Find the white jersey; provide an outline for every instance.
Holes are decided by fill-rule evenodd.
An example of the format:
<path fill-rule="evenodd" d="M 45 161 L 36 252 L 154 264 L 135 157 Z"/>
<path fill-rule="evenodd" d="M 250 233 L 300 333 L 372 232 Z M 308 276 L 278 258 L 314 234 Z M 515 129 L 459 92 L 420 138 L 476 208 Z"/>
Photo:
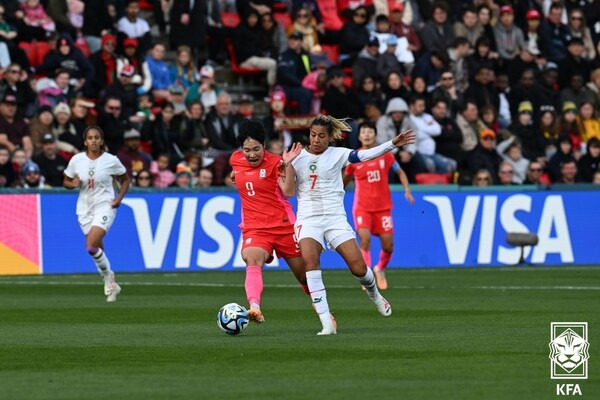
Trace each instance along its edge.
<path fill-rule="evenodd" d="M 113 184 L 113 177 L 122 175 L 126 173 L 126 169 L 117 157 L 111 154 L 105 152 L 98 158 L 92 161 L 84 152 L 74 155 L 63 173 L 70 178 L 78 177 L 81 182 L 76 214 L 82 216 L 91 213 L 108 205 L 109 207 L 116 196 Z"/>
<path fill-rule="evenodd" d="M 339 147 L 330 147 L 320 155 L 311 154 L 305 148 L 292 162 L 296 175 L 296 181 L 298 197 L 298 205 L 297 218 L 300 219 L 312 216 L 327 215 L 341 215 L 346 216 L 344 205 L 344 188 L 342 176 L 342 168 L 349 164 L 348 157 L 353 150 Z"/>

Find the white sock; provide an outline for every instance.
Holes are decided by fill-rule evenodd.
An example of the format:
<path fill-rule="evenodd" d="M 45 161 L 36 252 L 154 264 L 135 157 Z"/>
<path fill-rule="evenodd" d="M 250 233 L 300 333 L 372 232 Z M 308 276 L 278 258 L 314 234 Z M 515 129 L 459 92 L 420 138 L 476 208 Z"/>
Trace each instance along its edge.
<path fill-rule="evenodd" d="M 102 249 L 99 248 L 97 253 L 92 256 L 93 259 L 96 264 L 98 270 L 101 275 L 105 276 L 111 272 L 110 262 L 109 261 L 105 253 Z"/>
<path fill-rule="evenodd" d="M 312 301 L 316 311 L 323 325 L 328 325 L 332 324 L 325 288 L 322 279 L 322 274 L 321 270 L 306 271 L 307 283 Z"/>
<path fill-rule="evenodd" d="M 371 269 L 367 267 L 367 273 L 362 277 L 357 277 L 358 281 L 365 287 L 370 298 L 373 299 L 378 298 L 379 294 L 375 281 L 374 275 Z"/>

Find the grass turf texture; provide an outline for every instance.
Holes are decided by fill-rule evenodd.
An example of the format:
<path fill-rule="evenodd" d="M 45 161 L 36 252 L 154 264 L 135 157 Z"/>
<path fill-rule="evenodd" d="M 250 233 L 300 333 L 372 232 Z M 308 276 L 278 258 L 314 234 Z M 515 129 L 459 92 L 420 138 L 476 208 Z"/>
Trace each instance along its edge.
<path fill-rule="evenodd" d="M 586 398 L 600 398 L 600 310 L 600 268 L 521 268 L 389 270 L 387 278 L 392 288 L 384 293 L 393 306 L 393 316 L 383 319 L 347 271 L 326 271 L 324 275 L 330 305 L 338 321 L 338 336 L 316 337 L 320 324 L 307 299 L 288 272 L 266 271 L 263 302 L 266 324 L 252 325 L 240 336 L 228 337 L 216 327 L 216 314 L 221 306 L 232 301 L 245 305 L 242 272 L 211 272 L 176 274 L 118 274 L 124 290 L 115 304 L 104 303 L 100 278 L 96 275 L 0 277 L 0 399 L 188 399 L 192 398 L 373 399 L 548 399 L 556 397 L 556 383 L 579 383 Z M 552 381 L 549 376 L 550 321 L 585 321 L 589 322 L 590 361 L 588 381 Z"/>

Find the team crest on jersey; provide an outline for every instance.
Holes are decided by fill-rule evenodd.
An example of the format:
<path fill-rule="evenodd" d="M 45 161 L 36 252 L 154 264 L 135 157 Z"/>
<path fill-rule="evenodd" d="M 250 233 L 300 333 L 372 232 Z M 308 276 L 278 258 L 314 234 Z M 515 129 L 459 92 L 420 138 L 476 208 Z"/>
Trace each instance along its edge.
<path fill-rule="evenodd" d="M 317 168 L 316 164 L 310 164 L 309 166 L 309 170 L 312 172 L 314 172 Z"/>
<path fill-rule="evenodd" d="M 379 159 L 380 168 L 383 169 L 384 169 L 385 165 L 385 160 L 381 159 L 380 161 Z"/>
<path fill-rule="evenodd" d="M 260 169 L 259 174 L 259 178 L 265 178 L 266 176 L 266 169 Z"/>
<path fill-rule="evenodd" d="M 94 170 L 89 170 L 88 173 L 89 176 L 92 177 L 94 176 Z"/>

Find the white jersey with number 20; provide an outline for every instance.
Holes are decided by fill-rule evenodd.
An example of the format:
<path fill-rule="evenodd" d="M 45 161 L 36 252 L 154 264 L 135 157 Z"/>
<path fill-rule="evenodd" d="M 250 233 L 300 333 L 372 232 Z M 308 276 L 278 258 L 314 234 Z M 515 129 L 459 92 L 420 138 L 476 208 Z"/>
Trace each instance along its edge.
<path fill-rule="evenodd" d="M 330 147 L 320 155 L 311 154 L 305 148 L 292 162 L 296 175 L 296 179 L 298 202 L 297 219 L 323 215 L 341 215 L 346 216 L 344 205 L 344 188 L 342 176 L 342 169 L 349 163 L 348 158 L 352 150 L 347 148 L 335 147 Z"/>
<path fill-rule="evenodd" d="M 126 169 L 117 157 L 111 154 L 104 152 L 101 156 L 94 160 L 90 159 L 83 151 L 73 156 L 63 174 L 71 178 L 79 177 L 81 183 L 79 196 L 77 204 L 77 216 L 83 216 L 93 212 L 101 207 L 110 206 L 115 197 L 115 190 L 113 186 L 113 177 L 122 175 L 126 173 Z"/>

